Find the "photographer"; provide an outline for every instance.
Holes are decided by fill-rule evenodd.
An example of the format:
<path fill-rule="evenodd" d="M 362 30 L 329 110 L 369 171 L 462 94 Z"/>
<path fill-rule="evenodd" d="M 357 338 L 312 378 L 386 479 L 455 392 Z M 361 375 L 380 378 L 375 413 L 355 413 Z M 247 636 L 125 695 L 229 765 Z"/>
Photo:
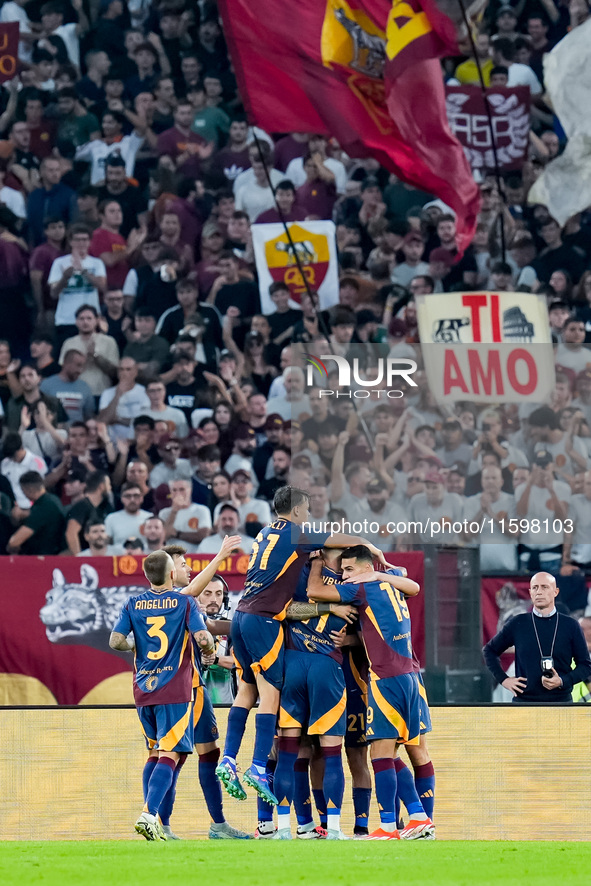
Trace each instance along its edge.
<path fill-rule="evenodd" d="M 210 655 L 202 654 L 203 678 L 213 704 L 233 704 L 235 693 L 235 662 L 231 652 L 231 641 L 229 636 L 215 636 L 216 651 Z M 199 596 L 197 600 L 200 607 L 208 619 L 216 621 L 230 618 L 230 607 L 228 586 L 222 575 L 216 574 Z"/>
<path fill-rule="evenodd" d="M 487 643 L 483 650 L 485 663 L 497 682 L 514 694 L 513 703 L 572 703 L 572 689 L 575 684 L 588 680 L 591 675 L 591 661 L 583 633 L 576 620 L 557 611 L 554 601 L 559 592 L 555 578 L 545 571 L 534 574 L 530 582 L 530 596 L 534 607 L 532 612 L 522 613 L 509 620 L 500 632 Z M 500 666 L 500 656 L 511 647 L 515 647 L 515 677 L 509 677 Z"/>

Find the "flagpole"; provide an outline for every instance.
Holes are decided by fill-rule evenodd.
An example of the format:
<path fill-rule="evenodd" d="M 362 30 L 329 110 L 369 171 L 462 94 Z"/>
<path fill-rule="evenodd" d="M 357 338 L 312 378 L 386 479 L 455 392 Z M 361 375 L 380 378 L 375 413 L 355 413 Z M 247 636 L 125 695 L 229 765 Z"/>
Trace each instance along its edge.
<path fill-rule="evenodd" d="M 492 119 L 492 115 L 486 93 L 487 88 L 485 84 L 482 68 L 477 53 L 471 26 L 467 13 L 464 0 L 458 0 L 470 42 L 472 52 L 477 68 L 483 100 L 488 120 L 494 163 L 494 172 L 498 193 L 504 205 L 505 200 L 505 196 L 501 186 L 502 182 Z M 502 261 L 506 262 L 506 246 L 504 213 L 500 212 L 500 219 L 501 249 Z"/>
<path fill-rule="evenodd" d="M 262 149 L 254 124 L 252 130 L 260 161 L 263 165 L 267 182 L 272 194 L 277 212 L 281 221 L 299 272 L 312 305 L 316 314 L 319 326 L 330 345 L 330 332 L 322 312 L 319 308 L 319 301 L 318 294 L 312 292 L 305 274 L 299 253 L 296 249 L 285 217 L 277 200 L 276 194 Z M 359 411 L 354 397 L 352 398 L 353 406 L 358 422 L 373 454 L 375 454 L 375 445 L 366 422 Z"/>

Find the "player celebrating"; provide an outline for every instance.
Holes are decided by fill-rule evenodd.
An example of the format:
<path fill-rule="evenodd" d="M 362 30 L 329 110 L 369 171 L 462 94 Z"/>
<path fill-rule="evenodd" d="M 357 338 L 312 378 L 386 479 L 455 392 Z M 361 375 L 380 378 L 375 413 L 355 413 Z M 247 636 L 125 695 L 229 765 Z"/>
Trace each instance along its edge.
<path fill-rule="evenodd" d="M 216 777 L 215 771 L 220 755 L 218 744 L 219 733 L 213 707 L 201 673 L 200 662 L 195 662 L 193 723 L 194 743 L 199 759 L 199 780 L 212 822 L 209 831 L 209 839 L 250 839 L 250 835 L 233 827 L 225 820 L 220 783 Z M 205 568 L 191 580 L 191 570 L 185 559 L 186 551 L 181 545 L 171 545 L 163 548 L 172 558 L 174 565 L 174 585 L 182 594 L 197 597 L 209 586 L 221 564 L 241 543 L 240 536 L 225 536 L 218 553 Z M 206 626 L 212 635 L 225 635 L 229 632 L 230 621 L 206 619 Z M 165 799 L 161 816 L 164 828 L 168 825 L 175 794 Z"/>
<path fill-rule="evenodd" d="M 310 599 L 323 602 L 348 602 L 359 607 L 360 629 L 370 665 L 366 734 L 371 746 L 371 758 L 374 771 L 376 795 L 380 811 L 381 826 L 367 838 L 376 840 L 434 838 L 434 825 L 425 812 L 413 785 L 407 786 L 406 805 L 411 819 L 400 835 L 397 829 L 395 809 L 397 747 L 401 744 L 418 745 L 421 719 L 421 699 L 418 680 L 413 662 L 410 617 L 406 602 L 400 591 L 382 576 L 373 572 L 372 553 L 361 544 L 345 551 L 341 560 L 343 578 L 350 578 L 355 583 L 327 585 L 322 582 L 322 563 L 316 558 L 312 564 L 308 589 Z"/>
<path fill-rule="evenodd" d="M 164 550 L 152 552 L 145 560 L 143 566 L 144 573 L 150 584 L 150 590 L 127 600 L 122 609 L 109 641 L 111 648 L 123 651 L 136 650 L 133 686 L 135 703 L 148 748 L 159 756 L 149 779 L 145 808 L 135 824 L 135 830 L 150 841 L 167 839 L 158 818 L 159 809 L 172 784 L 175 770 L 182 755 L 193 753 L 193 726 L 192 722 L 194 657 L 193 645 L 189 640 L 192 635 L 200 650 L 207 654 L 214 648 L 213 639 L 206 626 L 194 600 L 173 590 L 174 566 L 172 559 Z M 132 644 L 126 639 L 131 632 L 133 636 Z"/>
<path fill-rule="evenodd" d="M 239 799 L 246 799 L 246 794 L 236 774 L 236 759 L 243 737 L 249 712 L 260 699 L 255 721 L 255 740 L 252 764 L 244 775 L 244 781 L 266 801 L 276 805 L 277 799 L 270 789 L 265 767 L 273 744 L 283 676 L 284 640 L 282 620 L 309 552 L 326 546 L 337 547 L 369 543 L 362 538 L 340 534 L 315 533 L 313 538 L 305 535 L 301 525 L 309 521 L 309 493 L 286 485 L 276 492 L 273 504 L 278 519 L 261 531 L 254 542 L 245 582 L 245 589 L 232 622 L 231 639 L 240 677 L 239 690 L 229 714 L 224 756 L 216 771 L 227 792 Z M 382 553 L 370 545 L 376 556 Z"/>

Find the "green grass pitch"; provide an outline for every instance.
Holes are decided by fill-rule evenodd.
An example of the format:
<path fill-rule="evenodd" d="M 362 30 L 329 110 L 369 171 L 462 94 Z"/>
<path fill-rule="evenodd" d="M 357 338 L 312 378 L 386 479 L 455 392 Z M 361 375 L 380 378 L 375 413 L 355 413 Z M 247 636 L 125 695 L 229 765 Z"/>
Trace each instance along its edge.
<path fill-rule="evenodd" d="M 216 842 L 195 841 L 163 843 L 148 843 L 133 839 L 129 842 L 4 842 L 0 848 L 0 883 L 6 886 L 28 886 L 33 883 L 48 886 L 111 886 L 115 884 L 166 886 L 223 882 L 239 886 L 342 886 L 393 886 L 486 886 L 527 886 L 588 885 L 591 880 L 591 843 L 489 842 L 348 843 L 300 842 Z"/>

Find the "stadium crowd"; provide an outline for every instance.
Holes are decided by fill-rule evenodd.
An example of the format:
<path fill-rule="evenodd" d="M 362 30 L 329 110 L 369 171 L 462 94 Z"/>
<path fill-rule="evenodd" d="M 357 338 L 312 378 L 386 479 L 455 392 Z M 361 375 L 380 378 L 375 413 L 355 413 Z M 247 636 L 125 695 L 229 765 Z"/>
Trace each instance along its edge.
<path fill-rule="evenodd" d="M 0 477 L 0 553 L 97 555 L 150 552 L 167 543 L 182 543 L 190 553 L 215 553 L 224 535 L 240 534 L 247 554 L 259 529 L 270 521 L 272 496 L 287 482 L 310 491 L 313 520 L 370 521 L 363 534 L 385 551 L 429 543 L 480 545 L 483 572 L 588 568 L 591 564 L 591 358 L 591 212 L 574 216 L 562 230 L 544 206 L 526 204 L 531 183 L 564 146 L 564 134 L 543 97 L 543 55 L 590 12 L 585 0 L 488 6 L 476 47 L 486 83 L 530 86 L 532 96 L 531 151 L 520 173 L 481 176 L 482 207 L 474 241 L 459 259 L 454 214 L 439 200 L 403 184 L 374 161 L 346 157 L 334 141 L 319 135 L 254 131 L 246 120 L 215 3 L 152 2 L 7 0 L 0 8 L 0 22 L 20 22 L 19 71 L 0 88 L 0 414 L 3 420 Z M 558 374 L 550 402 L 484 407 L 468 402 L 445 408 L 434 401 L 423 376 L 414 296 L 480 288 L 541 293 L 547 298 Z M 274 311 L 263 315 L 252 247 L 252 225 L 279 219 L 266 168 L 286 220 L 334 219 L 339 261 L 338 305 L 320 312 L 311 293 L 296 303 L 284 282 L 270 287 Z M 306 387 L 302 353 L 364 354 L 369 374 L 377 356 L 410 357 L 418 361 L 417 387 L 405 386 L 402 400 L 380 400 L 379 385 L 367 400 L 322 398 L 319 387 Z M 475 58 L 446 59 L 441 69 L 451 83 L 478 83 Z M 429 520 L 442 526 L 435 539 L 424 528 Z M 522 520 L 536 520 L 546 529 L 532 531 Z M 469 521 L 481 521 L 483 531 L 470 533 Z"/>

